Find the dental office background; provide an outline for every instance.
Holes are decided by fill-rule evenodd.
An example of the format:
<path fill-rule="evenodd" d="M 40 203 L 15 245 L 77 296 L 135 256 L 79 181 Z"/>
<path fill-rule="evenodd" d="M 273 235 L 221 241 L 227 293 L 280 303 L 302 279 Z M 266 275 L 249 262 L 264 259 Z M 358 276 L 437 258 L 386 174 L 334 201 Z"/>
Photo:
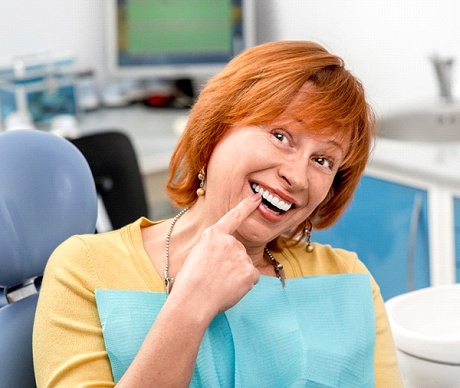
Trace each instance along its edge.
<path fill-rule="evenodd" d="M 415 104 L 439 101 L 439 92 L 434 70 L 430 57 L 435 54 L 441 57 L 452 57 L 460 63 L 460 1 L 450 0 L 256 0 L 256 42 L 261 43 L 272 40 L 301 39 L 317 41 L 344 58 L 348 66 L 363 82 L 371 102 L 378 114 Z M 104 0 L 1 0 L 0 5 L 0 66 L 9 64 L 14 57 L 48 51 L 58 52 L 71 51 L 79 68 L 94 70 L 96 84 L 101 88 L 111 80 L 106 68 L 106 49 L 104 43 Z M 454 66 L 453 97 L 460 96 L 460 66 Z"/>

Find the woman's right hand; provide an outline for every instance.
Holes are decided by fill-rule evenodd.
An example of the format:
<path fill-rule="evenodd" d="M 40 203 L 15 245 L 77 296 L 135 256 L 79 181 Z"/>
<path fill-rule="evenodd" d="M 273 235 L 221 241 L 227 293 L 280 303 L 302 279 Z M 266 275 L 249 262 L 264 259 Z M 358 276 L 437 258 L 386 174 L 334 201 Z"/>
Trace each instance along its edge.
<path fill-rule="evenodd" d="M 260 275 L 259 271 L 255 268 L 242 243 L 232 236 L 233 232 L 237 229 L 260 204 L 261 198 L 259 194 L 255 194 L 243 200 L 226 214 L 215 224 L 204 230 L 198 244 L 194 246 L 176 277 L 172 291 L 168 298 L 177 303 L 193 304 L 197 311 L 206 314 L 210 320 L 220 312 L 227 310 L 234 305 L 258 282 Z"/>
<path fill-rule="evenodd" d="M 233 306 L 259 281 L 260 273 L 254 266 L 244 246 L 231 235 L 260 204 L 261 198 L 259 194 L 255 194 L 242 201 L 225 215 L 216 223 L 204 231 L 198 243 L 193 248 L 176 276 L 172 290 L 136 356 L 117 386 L 121 387 L 143 386 L 141 387 L 189 386 L 193 373 L 200 344 L 206 330 L 215 315 Z"/>

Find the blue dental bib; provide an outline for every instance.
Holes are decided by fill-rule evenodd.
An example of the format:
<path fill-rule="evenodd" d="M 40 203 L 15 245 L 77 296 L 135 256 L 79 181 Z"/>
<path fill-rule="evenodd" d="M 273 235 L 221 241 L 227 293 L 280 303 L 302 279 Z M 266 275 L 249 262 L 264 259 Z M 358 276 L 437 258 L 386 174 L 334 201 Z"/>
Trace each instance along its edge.
<path fill-rule="evenodd" d="M 369 274 L 344 274 L 287 279 L 285 290 L 277 278 L 261 276 L 259 283 L 235 306 L 215 317 L 202 339 L 190 387 L 356 387 L 374 387 L 375 313 Z M 96 300 L 106 346 L 115 382 L 120 379 L 136 355 L 166 299 L 166 293 L 122 290 L 96 290 Z"/>

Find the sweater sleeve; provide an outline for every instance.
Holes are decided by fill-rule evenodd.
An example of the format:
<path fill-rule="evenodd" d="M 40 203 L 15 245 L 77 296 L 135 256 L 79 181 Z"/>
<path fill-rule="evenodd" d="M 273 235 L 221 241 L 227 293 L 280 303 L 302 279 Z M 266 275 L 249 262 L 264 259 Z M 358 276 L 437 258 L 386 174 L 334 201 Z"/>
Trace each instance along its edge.
<path fill-rule="evenodd" d="M 33 334 L 33 351 L 35 375 L 38 387 L 114 387 L 110 364 L 103 340 L 102 331 L 96 306 L 94 291 L 99 287 L 91 260 L 90 253 L 84 241 L 78 237 L 71 237 L 57 248 L 50 257 L 45 271 L 36 312 Z"/>
<path fill-rule="evenodd" d="M 372 290 L 373 294 L 376 320 L 376 341 L 374 359 L 375 366 L 374 370 L 375 376 L 375 388 L 382 388 L 391 387 L 394 388 L 402 388 L 403 386 L 397 360 L 395 347 L 392 333 L 385 307 L 383 299 L 381 295 L 379 287 L 371 275 Z M 359 273 L 367 273 L 369 272 L 363 263 L 356 259 L 354 272 Z"/>

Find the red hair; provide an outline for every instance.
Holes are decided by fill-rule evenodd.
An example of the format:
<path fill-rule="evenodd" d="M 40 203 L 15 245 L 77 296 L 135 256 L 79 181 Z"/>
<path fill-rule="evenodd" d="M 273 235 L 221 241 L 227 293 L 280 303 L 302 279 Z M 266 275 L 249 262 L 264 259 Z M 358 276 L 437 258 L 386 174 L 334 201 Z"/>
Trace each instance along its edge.
<path fill-rule="evenodd" d="M 315 228 L 324 228 L 333 224 L 340 216 L 350 201 L 367 163 L 374 134 L 375 115 L 366 101 L 362 84 L 344 66 L 342 59 L 330 53 L 318 44 L 306 41 L 279 41 L 267 43 L 248 49 L 228 63 L 226 67 L 208 82 L 192 109 L 188 123 L 177 145 L 170 162 L 170 174 L 166 189 L 173 203 L 178 206 L 190 206 L 197 200 L 196 191 L 199 184 L 197 174 L 208 162 L 217 143 L 235 126 L 269 124 L 286 115 L 297 120 L 308 121 L 308 130 L 325 130 L 350 139 L 350 145 L 344 162 L 338 170 L 327 198 L 320 204 L 310 217 Z M 308 81 L 315 86 L 302 93 L 302 88 Z M 298 226 L 295 233 L 303 229 L 303 224 Z"/>

